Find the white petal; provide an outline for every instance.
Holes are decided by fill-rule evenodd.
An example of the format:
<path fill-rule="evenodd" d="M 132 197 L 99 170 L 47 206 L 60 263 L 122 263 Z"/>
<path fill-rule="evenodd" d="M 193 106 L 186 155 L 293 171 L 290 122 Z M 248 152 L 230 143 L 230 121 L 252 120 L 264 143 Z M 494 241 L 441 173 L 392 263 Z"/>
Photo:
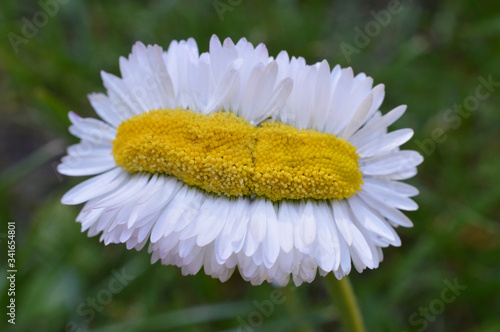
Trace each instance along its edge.
<path fill-rule="evenodd" d="M 332 203 L 333 215 L 335 219 L 335 223 L 348 246 L 352 244 L 353 237 L 350 228 L 351 223 L 348 210 L 349 208 L 345 200 L 333 200 Z"/>
<path fill-rule="evenodd" d="M 363 101 L 356 111 L 343 131 L 340 136 L 346 140 L 348 140 L 354 132 L 358 130 L 364 122 L 366 117 L 372 106 L 373 100 L 373 95 L 369 94 Z"/>
<path fill-rule="evenodd" d="M 278 214 L 280 233 L 280 244 L 281 248 L 285 253 L 289 253 L 292 249 L 294 244 L 293 240 L 294 236 L 293 237 L 294 229 L 294 224 L 291 219 L 295 217 L 291 212 L 292 209 L 287 202 L 282 202 L 280 205 Z"/>
<path fill-rule="evenodd" d="M 363 127 L 354 134 L 349 140 L 353 145 L 358 146 L 362 146 L 368 143 L 373 135 L 373 133 L 376 133 L 382 130 L 385 134 L 385 129 L 392 124 L 403 115 L 406 110 L 406 105 L 401 105 L 392 110 L 383 116 L 370 123 Z"/>
<path fill-rule="evenodd" d="M 194 218 L 198 212 L 198 210 L 192 208 L 190 204 L 195 197 L 195 193 L 185 184 L 172 201 L 171 201 L 157 221 L 152 231 L 151 238 L 151 242 L 157 242 L 161 238 L 167 236 L 172 232 L 177 222 L 181 217 L 189 216 L 189 218 Z"/>
<path fill-rule="evenodd" d="M 217 237 L 223 228 L 228 217 L 229 207 L 229 201 L 224 197 L 220 197 L 216 199 L 207 199 L 204 204 L 200 209 L 198 213 L 197 222 L 199 226 L 197 230 L 197 245 L 201 247 L 209 244 Z"/>
<path fill-rule="evenodd" d="M 405 227 L 412 227 L 413 225 L 409 218 L 405 216 L 402 212 L 392 207 L 386 205 L 374 197 L 363 192 L 357 193 L 361 199 L 369 206 L 374 210 L 395 224 Z"/>
<path fill-rule="evenodd" d="M 107 142 L 109 142 L 114 139 L 116 134 L 116 130 L 102 121 L 90 118 L 80 118 L 77 114 L 73 112 L 69 112 L 68 116 L 73 125 L 68 130 L 75 136 L 82 139 L 87 140 L 94 144 L 98 145 Z"/>
<path fill-rule="evenodd" d="M 102 173 L 116 167 L 116 165 L 112 156 L 94 157 L 89 157 L 83 158 L 70 156 L 62 157 L 62 163 L 58 165 L 57 169 L 59 173 L 70 176 L 75 176 L 92 175 Z"/>
<path fill-rule="evenodd" d="M 267 228 L 266 233 L 266 237 L 262 244 L 263 257 L 264 267 L 269 268 L 274 265 L 278 256 L 280 249 L 279 229 L 277 216 L 272 203 L 268 201 L 266 205 Z"/>
<path fill-rule="evenodd" d="M 394 191 L 389 188 L 376 185 L 367 181 L 363 186 L 362 190 L 375 197 L 376 197 L 385 204 L 391 206 L 395 207 L 401 210 L 413 211 L 418 209 L 418 206 L 413 200 Z"/>
<path fill-rule="evenodd" d="M 421 163 L 423 160 L 423 158 L 418 152 L 409 150 L 405 150 L 403 151 L 399 151 L 386 155 L 376 158 L 376 159 L 365 162 L 365 165 L 362 165 L 360 169 L 363 173 L 363 175 L 369 175 L 373 176 L 382 175 L 387 175 L 401 173 L 414 167 Z"/>
<path fill-rule="evenodd" d="M 362 158 L 370 157 L 379 154 L 385 154 L 389 152 L 403 144 L 409 140 L 413 135 L 413 130 L 409 129 L 400 129 L 387 134 L 380 138 L 372 140 L 367 144 L 362 146 L 358 146 L 357 152 L 360 156 Z"/>
<path fill-rule="evenodd" d="M 264 239 L 266 234 L 267 224 L 266 211 L 265 207 L 266 203 L 265 199 L 257 199 L 252 205 L 252 212 L 248 226 L 248 231 L 246 235 L 245 243 L 243 249 L 244 253 L 248 256 L 252 256 L 260 245 L 260 244 Z"/>
<path fill-rule="evenodd" d="M 389 230 L 390 226 L 386 222 L 375 215 L 369 209 L 365 207 L 365 203 L 356 196 L 351 196 L 348 200 L 351 210 L 360 224 L 364 226 L 368 230 L 385 238 L 391 241 L 395 239 L 392 232 Z"/>
<path fill-rule="evenodd" d="M 115 109 L 114 105 L 110 99 L 106 95 L 99 93 L 93 93 L 88 95 L 88 99 L 98 115 L 108 123 L 113 126 L 117 128 L 120 123 L 133 115 L 132 113 L 117 112 L 121 109 Z"/>
<path fill-rule="evenodd" d="M 316 222 L 313 209 L 318 207 L 313 205 L 311 201 L 307 201 L 303 211 L 299 222 L 299 226 L 298 231 L 301 236 L 301 239 L 304 245 L 307 246 L 313 243 L 316 238 Z"/>
<path fill-rule="evenodd" d="M 61 200 L 62 204 L 74 205 L 82 203 L 107 193 L 113 190 L 121 184 L 127 177 L 125 172 L 118 168 L 112 170 L 100 175 L 87 180 L 74 187 L 63 196 Z"/>
<path fill-rule="evenodd" d="M 120 107 L 122 107 L 134 114 L 139 114 L 150 110 L 140 104 L 134 99 L 129 87 L 124 83 L 122 79 L 114 75 L 101 71 L 101 75 L 104 85 L 108 91 L 108 95 L 113 95 L 115 98 L 115 104 L 118 103 Z"/>

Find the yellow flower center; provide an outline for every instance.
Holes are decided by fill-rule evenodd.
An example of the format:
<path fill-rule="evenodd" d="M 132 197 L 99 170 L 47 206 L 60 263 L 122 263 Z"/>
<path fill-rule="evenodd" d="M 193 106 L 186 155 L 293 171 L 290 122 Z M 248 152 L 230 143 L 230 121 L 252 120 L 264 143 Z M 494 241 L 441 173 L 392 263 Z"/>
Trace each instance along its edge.
<path fill-rule="evenodd" d="M 355 147 L 348 142 L 333 135 L 312 130 L 301 130 L 281 122 L 265 122 L 257 126 L 253 126 L 243 118 L 229 112 L 221 112 L 205 115 L 181 108 L 154 110 L 135 116 L 119 124 L 112 152 L 117 165 L 130 173 L 140 172 L 161 173 L 174 176 L 186 183 L 203 189 L 216 195 L 243 196 L 260 195 L 274 201 L 285 199 L 341 199 L 350 197 L 361 189 L 362 178 Z"/>

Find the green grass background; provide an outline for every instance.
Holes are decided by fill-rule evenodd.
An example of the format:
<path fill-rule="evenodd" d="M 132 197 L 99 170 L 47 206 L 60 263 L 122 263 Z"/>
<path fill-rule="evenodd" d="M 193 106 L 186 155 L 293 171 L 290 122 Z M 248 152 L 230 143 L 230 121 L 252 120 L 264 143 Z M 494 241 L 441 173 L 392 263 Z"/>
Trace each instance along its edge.
<path fill-rule="evenodd" d="M 397 231 L 403 239 L 402 247 L 384 249 L 385 258 L 378 269 L 350 275 L 369 331 L 500 331 L 500 247 L 499 243 L 500 161 L 500 91 L 498 87 L 474 110 L 453 121 L 446 120 L 446 110 L 474 95 L 479 76 L 500 82 L 500 2 L 491 1 L 400 1 L 401 12 L 391 16 L 391 22 L 347 60 L 340 46 L 343 42 L 355 46 L 356 28 L 363 30 L 374 18 L 372 13 L 388 8 L 385 1 L 276 1 L 220 0 L 229 9 L 220 16 L 213 1 L 123 1 L 117 2 L 66 0 L 49 20 L 14 50 L 8 37 L 13 33 L 22 36 L 23 25 L 43 9 L 38 1 L 3 0 L 0 5 L 0 216 L 1 220 L 0 299 L 2 306 L 0 322 L 1 331 L 234 331 L 259 310 L 254 305 L 270 299 L 274 288 L 268 284 L 255 287 L 241 280 L 237 272 L 226 284 L 203 275 L 183 277 L 177 267 L 150 265 L 148 252 L 127 251 L 124 245 L 102 245 L 96 237 L 88 239 L 74 220 L 80 207 L 60 205 L 61 195 L 83 178 L 60 177 L 54 170 L 66 147 L 78 141 L 67 132 L 69 109 L 83 116 L 97 117 L 85 96 L 92 92 L 103 92 L 99 70 L 118 74 L 118 56 L 128 55 L 135 40 L 167 46 L 172 39 L 196 38 L 201 51 L 207 51 L 211 34 L 236 40 L 244 36 L 256 45 L 264 41 L 273 57 L 284 48 L 292 55 L 304 56 L 309 64 L 326 58 L 330 64 L 349 65 L 386 85 L 386 99 L 381 109 L 384 113 L 401 104 L 408 104 L 408 112 L 393 128 L 413 127 L 416 136 L 404 147 L 420 151 L 426 159 L 411 183 L 419 188 L 419 211 L 408 213 L 416 227 Z M 280 290 L 287 301 L 275 305 L 256 331 L 298 330 L 341 331 L 335 307 L 327 293 L 323 278 L 319 277 L 312 283 Z M 7 323 L 6 234 L 8 220 L 17 222 L 16 326 Z M 124 271 L 135 278 L 92 317 L 77 310 L 81 303 L 107 289 L 114 271 Z M 422 308 L 437 307 L 446 281 L 456 281 L 467 288 L 425 323 L 412 324 L 410 316 Z M 429 142 L 434 135 L 441 135 L 433 150 L 425 151 L 417 142 Z"/>

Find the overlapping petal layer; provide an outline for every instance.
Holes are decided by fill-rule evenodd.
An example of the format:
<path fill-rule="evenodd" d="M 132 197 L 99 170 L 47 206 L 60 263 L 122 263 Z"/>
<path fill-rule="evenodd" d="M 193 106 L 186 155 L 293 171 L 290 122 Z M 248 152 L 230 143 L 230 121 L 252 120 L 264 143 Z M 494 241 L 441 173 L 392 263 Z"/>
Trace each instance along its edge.
<path fill-rule="evenodd" d="M 414 134 L 409 128 L 387 133 L 387 128 L 405 112 L 405 106 L 398 107 L 384 115 L 378 110 L 384 98 L 384 85 L 373 86 L 373 79 L 362 73 L 355 76 L 351 68 L 330 67 L 326 61 L 308 66 L 303 58 L 290 57 L 284 50 L 275 58 L 269 56 L 263 43 L 255 47 L 243 38 L 235 44 L 228 38 L 221 44 L 217 36 L 210 40 L 210 51 L 200 55 L 194 39 L 172 42 L 167 51 L 158 46 L 134 45 L 129 58 L 120 58 L 121 78 L 103 72 L 102 77 L 108 94 L 91 94 L 88 99 L 102 120 L 84 119 L 70 112 L 71 133 L 81 139 L 80 143 L 70 147 L 58 169 L 63 174 L 72 176 L 96 175 L 73 188 L 61 199 L 64 204 L 85 204 L 77 219 L 91 237 L 100 233 L 103 243 L 126 243 L 127 248 L 142 249 L 147 243 L 153 261 L 180 266 L 184 274 L 195 274 L 203 267 L 206 274 L 226 281 L 237 267 L 244 279 L 258 285 L 265 280 L 287 285 L 291 274 L 296 285 L 313 281 L 318 271 L 322 276 L 332 271 L 339 279 L 350 272 L 352 262 L 358 271 L 376 268 L 383 257 L 381 248 L 402 243 L 394 229 L 399 226 L 411 227 L 412 223 L 400 210 L 414 210 L 418 207 L 410 197 L 419 194 L 416 188 L 397 181 L 412 178 L 422 158 L 417 152 L 398 149 Z M 357 148 L 364 183 L 360 192 L 346 199 L 326 201 L 286 201 L 273 202 L 259 197 L 215 197 L 185 184 L 174 177 L 160 174 L 130 174 L 116 166 L 111 152 L 118 125 L 134 115 L 156 109 L 181 107 L 205 114 L 225 110 L 241 116 L 254 125 L 267 121 L 281 121 L 300 129 L 310 129 L 333 134 L 346 140 Z"/>

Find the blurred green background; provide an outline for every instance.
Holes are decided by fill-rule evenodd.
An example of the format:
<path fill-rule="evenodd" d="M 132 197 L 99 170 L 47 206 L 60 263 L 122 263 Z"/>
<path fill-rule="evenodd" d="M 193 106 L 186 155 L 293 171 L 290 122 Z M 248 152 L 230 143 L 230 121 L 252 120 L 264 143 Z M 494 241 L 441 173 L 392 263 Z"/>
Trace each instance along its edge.
<path fill-rule="evenodd" d="M 296 56 L 304 56 L 309 64 L 326 58 L 330 64 L 352 65 L 355 73 L 364 72 L 386 86 L 386 99 L 381 109 L 384 113 L 401 104 L 408 104 L 408 112 L 393 128 L 412 127 L 416 136 L 404 147 L 420 151 L 426 159 L 411 183 L 420 188 L 419 211 L 408 213 L 416 227 L 397 231 L 403 239 L 402 248 L 387 248 L 380 269 L 350 274 L 369 331 L 500 331 L 500 244 L 500 209 L 500 84 L 490 84 L 487 98 L 477 99 L 478 76 L 500 83 L 500 2 L 488 1 L 402 1 L 389 6 L 385 1 L 260 1 L 234 0 L 200 1 L 123 1 L 117 2 L 70 0 L 13 1 L 3 0 L 0 5 L 0 239 L 1 243 L 0 296 L 2 305 L 0 331 L 209 331 L 296 330 L 341 331 L 335 310 L 320 276 L 311 284 L 278 290 L 287 301 L 274 304 L 272 311 L 258 308 L 272 298 L 274 288 L 267 283 L 254 288 L 236 274 L 225 284 L 201 274 L 183 277 L 177 267 L 150 265 L 148 252 L 127 251 L 124 245 L 106 246 L 80 232 L 80 226 L 74 220 L 81 207 L 60 205 L 62 194 L 83 179 L 62 177 L 54 171 L 67 146 L 78 141 L 67 132 L 69 109 L 83 116 L 97 117 L 86 98 L 90 92 L 105 92 L 100 79 L 100 69 L 119 75 L 118 57 L 128 55 L 135 40 L 167 46 L 174 39 L 196 38 L 201 51 L 207 51 L 211 34 L 236 40 L 244 36 L 256 45 L 263 41 L 274 57 L 283 49 Z M 17 228 L 16 326 L 6 323 L 7 287 L 7 221 L 14 220 Z M 130 276 L 119 290 L 110 287 L 118 274 Z M 452 299 L 448 282 L 463 285 Z M 381 10 L 395 9 L 384 23 Z M 101 298 L 93 310 L 88 302 L 94 298 Z M 462 113 L 452 115 L 453 107 L 462 107 Z"/>

